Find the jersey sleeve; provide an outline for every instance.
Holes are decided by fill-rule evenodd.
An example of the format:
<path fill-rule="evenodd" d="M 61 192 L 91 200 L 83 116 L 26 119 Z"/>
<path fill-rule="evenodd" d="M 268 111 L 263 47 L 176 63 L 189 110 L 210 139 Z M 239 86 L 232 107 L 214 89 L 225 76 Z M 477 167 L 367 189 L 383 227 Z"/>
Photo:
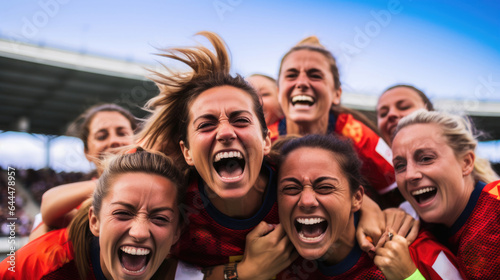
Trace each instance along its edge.
<path fill-rule="evenodd" d="M 336 125 L 335 132 L 352 140 L 356 151 L 363 163 L 361 171 L 370 184 L 378 193 L 383 194 L 396 187 L 394 169 L 392 163 L 392 152 L 390 148 L 383 139 L 378 136 L 375 132 L 361 122 L 357 120 L 350 114 L 344 113 L 338 116 Z"/>

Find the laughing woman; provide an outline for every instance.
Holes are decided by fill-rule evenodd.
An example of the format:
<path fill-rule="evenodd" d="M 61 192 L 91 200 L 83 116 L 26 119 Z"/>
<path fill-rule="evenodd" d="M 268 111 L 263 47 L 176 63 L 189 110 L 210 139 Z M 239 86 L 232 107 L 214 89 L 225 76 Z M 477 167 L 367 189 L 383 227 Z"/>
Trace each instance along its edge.
<path fill-rule="evenodd" d="M 279 222 L 276 201 L 276 172 L 268 158 L 271 142 L 259 97 L 253 88 L 239 75 L 234 76 L 230 74 L 229 56 L 223 41 L 215 33 L 201 32 L 211 42 L 214 52 L 203 46 L 167 49 L 163 56 L 186 64 L 193 70 L 186 73 L 156 73 L 154 80 L 160 89 L 160 94 L 147 103 L 153 112 L 146 122 L 138 140 L 144 147 L 156 149 L 176 158 L 179 165 L 184 165 L 190 178 L 184 207 L 189 222 L 176 247 L 173 255 L 182 261 L 204 268 L 206 279 L 270 279 L 286 267 L 298 256 Z M 377 226 L 377 230 L 385 228 L 383 219 Z"/>
<path fill-rule="evenodd" d="M 330 136 L 311 135 L 290 140 L 282 145 L 278 182 L 278 194 L 279 216 L 284 229 L 301 257 L 288 269 L 280 275 L 284 279 L 403 279 L 413 276 L 420 280 L 422 275 L 427 279 L 461 279 L 455 264 L 455 258 L 448 249 L 433 240 L 427 232 L 420 232 L 416 240 L 409 247 L 405 238 L 389 230 L 384 246 L 377 249 L 374 261 L 361 250 L 356 241 L 355 234 L 364 193 L 360 170 L 361 164 L 350 143 Z"/>
<path fill-rule="evenodd" d="M 0 264 L 0 279 L 151 279 L 163 263 L 161 279 L 165 279 L 165 273 L 173 276 L 176 267 L 169 268 L 170 262 L 164 262 L 170 251 L 171 246 L 179 238 L 182 219 L 179 210 L 179 203 L 182 199 L 183 177 L 170 159 L 158 153 L 142 151 L 115 157 L 107 166 L 99 179 L 93 195 L 93 200 L 82 207 L 68 228 L 51 231 L 22 247 L 16 254 L 14 271 L 8 270 L 9 264 L 7 259 Z"/>
<path fill-rule="evenodd" d="M 438 233 L 444 233 L 449 247 L 456 255 L 460 268 L 469 279 L 500 279 L 500 207 L 499 192 L 500 182 L 495 174 L 487 161 L 477 159 L 474 153 L 477 141 L 471 132 L 471 126 L 462 118 L 444 113 L 418 110 L 399 121 L 392 144 L 394 155 L 393 159 L 398 187 L 403 195 L 411 204 L 421 218 Z"/>

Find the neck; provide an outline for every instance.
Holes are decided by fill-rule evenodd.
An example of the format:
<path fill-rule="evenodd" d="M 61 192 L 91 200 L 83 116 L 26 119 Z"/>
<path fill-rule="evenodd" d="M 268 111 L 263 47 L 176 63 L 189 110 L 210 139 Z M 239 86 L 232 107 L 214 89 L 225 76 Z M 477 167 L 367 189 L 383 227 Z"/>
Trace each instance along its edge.
<path fill-rule="evenodd" d="M 286 123 L 287 134 L 297 134 L 302 136 L 312 134 L 319 134 L 323 135 L 327 134 L 328 129 L 329 113 L 319 120 L 311 122 L 294 122 L 287 118 Z"/>
<path fill-rule="evenodd" d="M 209 198 L 214 207 L 222 213 L 227 216 L 234 218 L 244 219 L 252 217 L 262 207 L 263 199 L 266 189 L 268 178 L 266 175 L 260 174 L 257 180 L 254 185 L 246 195 L 241 198 L 235 199 L 223 199 L 211 192 L 209 188 L 205 186 L 205 191 L 209 194 Z"/>
<path fill-rule="evenodd" d="M 356 229 L 354 225 L 354 215 L 352 212 L 347 228 L 343 231 L 341 236 L 334 242 L 327 252 L 323 258 L 326 265 L 331 266 L 339 263 L 345 259 L 353 249 L 355 245 L 355 231 Z"/>
<path fill-rule="evenodd" d="M 473 175 L 468 175 L 468 176 L 464 178 L 464 185 L 463 192 L 460 193 L 457 197 L 457 199 L 454 207 L 455 211 L 453 211 L 452 215 L 448 216 L 443 223 L 444 224 L 448 227 L 451 227 L 458 219 L 465 209 L 469 201 L 473 191 L 476 183 L 475 182 L 472 176 Z"/>

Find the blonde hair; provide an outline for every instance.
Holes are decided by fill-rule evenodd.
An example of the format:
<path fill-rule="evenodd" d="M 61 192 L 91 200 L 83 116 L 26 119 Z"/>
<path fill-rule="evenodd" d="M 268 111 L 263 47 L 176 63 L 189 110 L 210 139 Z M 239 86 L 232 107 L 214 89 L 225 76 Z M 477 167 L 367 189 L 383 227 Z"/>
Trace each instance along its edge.
<path fill-rule="evenodd" d="M 84 202 L 69 226 L 69 239 L 73 245 L 76 265 L 81 279 L 85 279 L 90 270 L 88 262 L 89 258 L 89 250 L 92 239 L 94 236 L 90 230 L 88 213 L 91 206 L 98 217 L 102 206 L 102 200 L 109 194 L 112 185 L 117 176 L 127 173 L 131 173 L 142 172 L 161 176 L 173 182 L 176 187 L 177 193 L 176 201 L 178 206 L 182 203 L 184 195 L 184 178 L 182 174 L 171 159 L 159 152 L 148 152 L 139 148 L 136 152 L 128 154 L 118 155 L 114 155 L 107 159 L 104 164 L 105 168 L 103 173 L 99 179 L 93 194 L 92 198 Z M 177 213 L 178 221 L 177 226 L 183 226 L 183 214 Z"/>
<path fill-rule="evenodd" d="M 473 131 L 475 129 L 470 120 L 459 116 L 437 111 L 428 111 L 424 109 L 420 109 L 408 115 L 400 120 L 394 133 L 393 139 L 398 132 L 405 127 L 415 124 L 436 124 L 441 128 L 443 135 L 447 139 L 447 143 L 452 149 L 457 157 L 462 155 L 467 152 L 471 151 L 474 152 L 478 142 L 476 138 L 480 133 Z M 486 183 L 489 183 L 498 179 L 499 177 L 492 168 L 490 162 L 483 158 L 476 157 L 472 174 L 475 181 L 482 181 Z"/>
<path fill-rule="evenodd" d="M 145 108 L 153 114 L 145 121 L 143 130 L 138 136 L 138 141 L 143 144 L 145 148 L 152 148 L 157 149 L 172 157 L 183 169 L 188 168 L 185 162 L 179 146 L 181 139 L 188 148 L 189 144 L 187 137 L 187 128 L 189 117 L 189 107 L 192 101 L 198 97 L 201 93 L 211 88 L 222 86 L 231 86 L 247 92 L 253 100 L 253 107 L 261 125 L 263 138 L 267 136 L 267 128 L 259 97 L 252 86 L 248 84 L 242 76 L 238 75 L 234 77 L 230 75 L 230 64 L 229 53 L 223 40 L 215 33 L 204 31 L 196 34 L 206 37 L 210 42 L 215 52 L 203 46 L 199 46 L 188 48 L 168 48 L 160 56 L 172 59 L 183 63 L 192 69 L 186 73 L 174 72 L 165 67 L 169 73 L 165 74 L 152 71 L 152 79 L 160 89 L 159 95 L 148 101 Z"/>

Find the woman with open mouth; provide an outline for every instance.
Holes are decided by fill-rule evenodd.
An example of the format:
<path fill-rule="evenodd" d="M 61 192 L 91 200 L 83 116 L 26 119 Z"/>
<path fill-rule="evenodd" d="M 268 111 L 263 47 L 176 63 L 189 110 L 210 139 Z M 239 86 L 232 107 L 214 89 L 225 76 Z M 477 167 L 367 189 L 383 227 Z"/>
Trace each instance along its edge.
<path fill-rule="evenodd" d="M 68 226 L 81 203 L 87 199 L 92 193 L 95 187 L 95 180 L 99 177 L 103 170 L 99 163 L 106 154 L 114 153 L 118 152 L 118 148 L 132 144 L 134 131 L 137 127 L 137 121 L 133 115 L 126 109 L 115 104 L 107 103 L 94 105 L 86 110 L 72 122 L 69 126 L 67 134 L 78 138 L 83 142 L 84 148 L 84 153 L 87 160 L 95 165 L 97 169 L 88 176 L 91 180 L 84 181 L 61 185 L 48 190 L 43 194 L 40 212 L 36 217 L 44 223 L 34 225 L 34 229 L 30 236 L 30 241 L 53 229 L 58 229 Z"/>
<path fill-rule="evenodd" d="M 408 247 L 408 241 L 402 236 L 389 231 L 384 235 L 386 241 L 375 251 L 376 255 L 374 260 L 361 250 L 355 238 L 355 233 L 364 194 L 363 181 L 360 169 L 361 163 L 350 143 L 331 136 L 309 135 L 304 137 L 289 140 L 282 145 L 278 181 L 278 199 L 280 222 L 301 257 L 279 276 L 285 279 L 402 279 L 419 276 L 427 279 L 461 279 L 454 256 L 447 248 L 433 240 L 428 232 L 420 232 L 416 240 Z"/>
<path fill-rule="evenodd" d="M 319 41 L 314 35 L 304 39 L 286 53 L 282 58 L 279 71 L 278 83 L 279 93 L 278 97 L 285 116 L 278 124 L 279 135 L 285 135 L 330 134 L 351 139 L 359 156 L 363 162 L 363 171 L 370 185 L 377 193 L 370 194 L 373 198 L 378 194 L 383 196 L 377 201 L 384 207 L 397 207 L 400 202 L 393 197 L 384 195 L 397 187 L 394 178 L 394 170 L 391 164 L 391 151 L 383 139 L 378 135 L 376 126 L 360 112 L 341 106 L 340 102 L 342 93 L 342 89 L 336 59 Z"/>
<path fill-rule="evenodd" d="M 420 217 L 436 234 L 440 234 L 451 250 L 456 254 L 459 266 L 468 279 L 500 279 L 500 211 L 498 211 L 500 204 L 498 175 L 494 173 L 488 161 L 478 159 L 475 155 L 477 141 L 472 133 L 472 126 L 462 118 L 444 113 L 418 110 L 399 121 L 392 144 L 397 184 L 404 197 L 409 201 Z"/>
<path fill-rule="evenodd" d="M 189 184 L 184 209 L 189 222 L 173 252 L 174 256 L 182 261 L 181 265 L 187 263 L 203 269 L 205 279 L 270 279 L 289 265 L 298 256 L 279 222 L 276 201 L 276 176 L 274 168 L 267 158 L 272 145 L 259 97 L 255 91 L 240 75 L 232 76 L 230 72 L 229 54 L 222 39 L 214 33 L 199 32 L 211 42 L 211 49 L 203 46 L 167 49 L 160 55 L 187 64 L 191 71 L 183 73 L 173 72 L 165 73 L 153 72 L 153 78 L 161 92 L 147 103 L 152 112 L 138 138 L 142 146 L 161 151 L 175 158 L 178 165 L 183 167 L 188 175 Z M 385 228 L 383 218 L 377 220 L 380 210 L 376 205 L 376 209 L 363 216 L 375 221 L 376 227 L 372 238 L 378 239 Z"/>
<path fill-rule="evenodd" d="M 161 279 L 169 279 L 165 274 L 175 275 L 175 267 L 168 269 L 169 262 L 165 262 L 171 247 L 179 237 L 183 218 L 179 210 L 179 204 L 183 196 L 183 175 L 175 166 L 172 160 L 157 152 L 153 153 L 139 149 L 135 152 L 123 155 L 117 155 L 107 163 L 103 173 L 99 179 L 91 201 L 86 202 L 68 228 L 52 231 L 29 243 L 16 252 L 15 271 L 8 270 L 8 259 L 1 263 L 0 279 L 152 279 L 162 263 Z"/>

